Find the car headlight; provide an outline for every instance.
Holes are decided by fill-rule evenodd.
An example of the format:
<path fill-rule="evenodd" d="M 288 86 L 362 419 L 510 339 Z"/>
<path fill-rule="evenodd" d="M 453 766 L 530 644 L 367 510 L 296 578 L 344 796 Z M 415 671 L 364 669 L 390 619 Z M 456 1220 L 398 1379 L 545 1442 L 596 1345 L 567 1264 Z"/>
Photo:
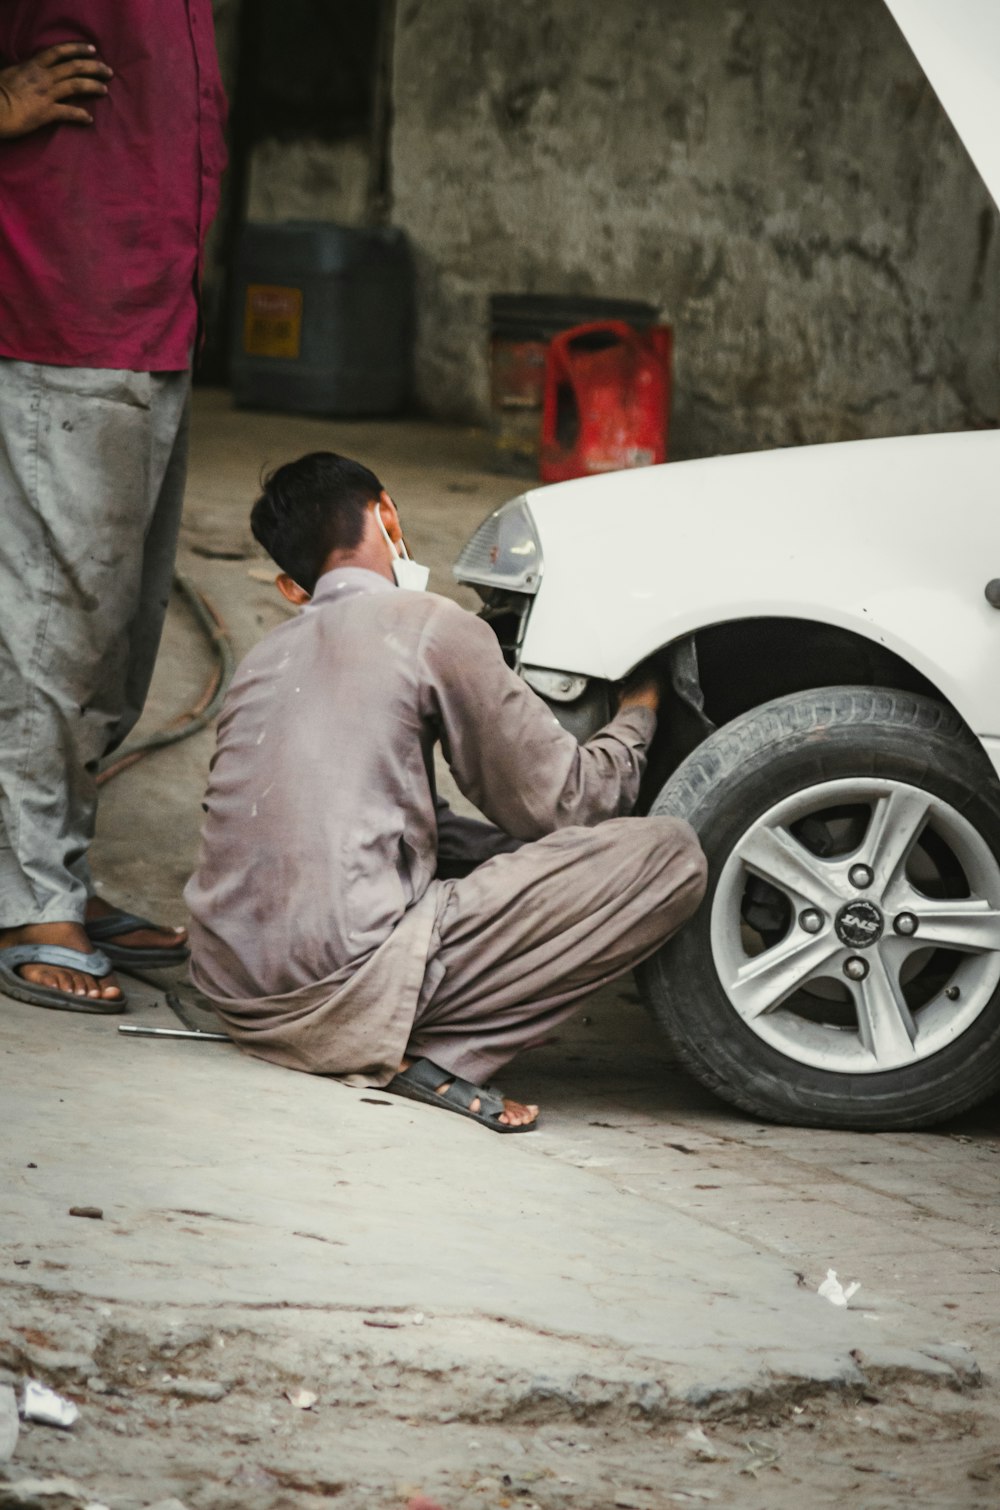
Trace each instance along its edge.
<path fill-rule="evenodd" d="M 466 544 L 453 567 L 453 576 L 461 582 L 531 594 L 538 592 L 542 571 L 542 559 L 540 545 L 526 499 L 521 495 L 506 503 L 487 517 Z"/>

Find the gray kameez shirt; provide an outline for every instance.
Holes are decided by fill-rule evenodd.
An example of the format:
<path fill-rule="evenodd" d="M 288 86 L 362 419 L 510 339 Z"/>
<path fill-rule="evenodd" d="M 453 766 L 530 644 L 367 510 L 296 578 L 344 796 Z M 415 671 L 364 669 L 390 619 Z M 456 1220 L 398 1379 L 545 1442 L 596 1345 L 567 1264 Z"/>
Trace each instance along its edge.
<path fill-rule="evenodd" d="M 199 865 L 184 894 L 191 912 L 192 974 L 243 1048 L 291 1068 L 335 1075 L 361 1074 L 382 1084 L 399 1068 L 432 949 L 432 929 L 445 881 L 434 880 L 438 855 L 487 857 L 562 828 L 627 814 L 633 808 L 656 717 L 641 707 L 622 712 L 584 746 L 563 730 L 544 703 L 506 664 L 490 627 L 446 598 L 402 590 L 378 574 L 354 567 L 325 573 L 303 613 L 266 635 L 240 666 L 225 702 L 207 795 Z M 437 741 L 461 790 L 498 828 L 459 818 L 436 798 L 432 752 Z"/>

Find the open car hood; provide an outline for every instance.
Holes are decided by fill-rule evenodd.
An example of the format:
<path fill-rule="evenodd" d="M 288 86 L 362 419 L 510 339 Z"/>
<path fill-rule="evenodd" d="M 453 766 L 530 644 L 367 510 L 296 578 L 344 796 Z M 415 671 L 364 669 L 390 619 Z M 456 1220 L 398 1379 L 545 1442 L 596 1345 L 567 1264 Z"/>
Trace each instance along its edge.
<path fill-rule="evenodd" d="M 888 7 L 957 130 L 994 200 L 1000 205 L 1000 0 L 885 0 Z"/>

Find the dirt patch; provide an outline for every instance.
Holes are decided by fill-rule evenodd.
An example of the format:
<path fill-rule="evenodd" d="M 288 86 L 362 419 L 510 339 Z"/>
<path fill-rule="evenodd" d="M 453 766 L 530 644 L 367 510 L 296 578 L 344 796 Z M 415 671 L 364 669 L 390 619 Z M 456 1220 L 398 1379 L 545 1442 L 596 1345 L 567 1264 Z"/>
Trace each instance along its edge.
<path fill-rule="evenodd" d="M 80 1406 L 80 1419 L 71 1431 L 24 1423 L 13 1460 L 0 1473 L 0 1510 L 82 1510 L 93 1504 L 135 1510 L 173 1496 L 191 1510 L 309 1510 L 328 1503 L 349 1510 L 389 1510 L 425 1493 L 447 1510 L 655 1510 L 676 1504 L 738 1506 L 740 1510 L 801 1510 L 802 1503 L 840 1505 L 850 1495 L 869 1510 L 909 1503 L 994 1510 L 1000 1488 L 1000 1411 L 994 1389 L 894 1380 L 816 1394 L 791 1389 L 744 1409 L 735 1395 L 727 1409 L 659 1408 L 635 1380 L 640 1360 L 600 1355 L 599 1349 L 506 1329 L 504 1360 L 494 1355 L 489 1324 L 473 1318 L 449 1323 L 466 1329 L 463 1365 L 449 1366 L 434 1317 L 419 1325 L 402 1313 L 397 1328 L 368 1330 L 363 1313 L 330 1311 L 322 1320 L 293 1311 L 183 1315 L 44 1296 L 16 1288 L 3 1298 L 21 1314 L 3 1329 L 2 1363 L 11 1382 L 39 1376 Z M 69 1478 L 79 1491 L 37 1494 L 25 1482 Z M 540 1356 L 578 1370 L 546 1381 L 532 1370 Z"/>

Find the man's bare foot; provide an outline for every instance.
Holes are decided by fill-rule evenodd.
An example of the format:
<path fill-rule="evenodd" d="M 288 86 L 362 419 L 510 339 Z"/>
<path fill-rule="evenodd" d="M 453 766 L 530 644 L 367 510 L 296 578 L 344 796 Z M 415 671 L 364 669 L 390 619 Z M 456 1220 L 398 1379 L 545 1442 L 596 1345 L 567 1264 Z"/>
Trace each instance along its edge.
<path fill-rule="evenodd" d="M 115 944 L 128 948 L 155 948 L 183 950 L 187 940 L 187 930 L 183 928 L 154 927 L 116 935 L 114 939 Z M 87 901 L 85 912 L 85 921 L 92 922 L 112 915 L 118 910 L 102 898 L 94 896 Z"/>
<path fill-rule="evenodd" d="M 17 972 L 26 982 L 43 986 L 68 994 L 98 999 L 115 1000 L 121 998 L 122 993 L 113 974 L 96 978 L 82 971 L 59 966 L 34 963 L 17 966 Z M 0 949 L 21 944 L 50 944 L 76 951 L 83 955 L 94 953 L 94 947 L 82 926 L 71 922 L 28 925 L 0 931 Z"/>
<path fill-rule="evenodd" d="M 539 1116 L 539 1107 L 533 1104 L 525 1105 L 504 1096 L 504 1111 L 497 1120 L 506 1125 L 515 1126 L 524 1126 L 533 1124 Z M 456 1077 L 452 1076 L 445 1079 L 437 1089 L 438 1094 L 445 1092 Z M 400 1072 L 408 1070 L 414 1061 L 404 1057 L 400 1065 Z M 480 1101 L 477 1096 L 469 1105 L 469 1110 L 474 1113 L 480 1110 Z"/>

